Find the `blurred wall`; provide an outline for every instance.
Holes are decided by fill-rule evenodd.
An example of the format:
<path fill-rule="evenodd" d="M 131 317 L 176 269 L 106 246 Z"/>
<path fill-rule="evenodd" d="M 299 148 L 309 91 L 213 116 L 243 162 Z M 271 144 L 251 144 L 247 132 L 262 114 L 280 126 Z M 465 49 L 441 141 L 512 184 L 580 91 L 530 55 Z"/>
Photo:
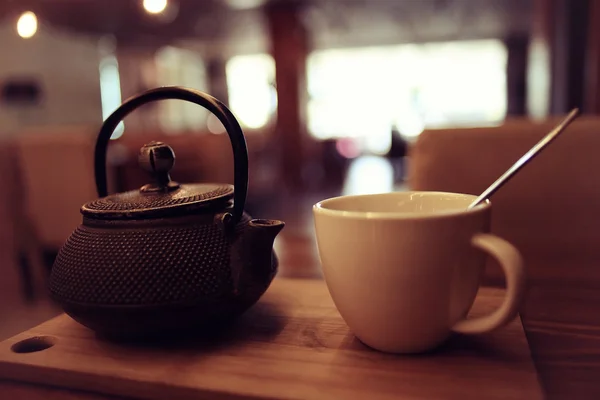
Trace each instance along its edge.
<path fill-rule="evenodd" d="M 17 35 L 13 23 L 0 25 L 0 49 L 2 53 L 2 61 L 0 65 L 0 84 L 4 84 L 7 80 L 14 78 L 34 78 L 40 81 L 42 88 L 42 102 L 36 106 L 13 106 L 1 101 L 0 106 L 0 137 L 5 136 L 19 128 L 32 126 L 81 125 L 100 123 L 102 117 L 99 78 L 99 62 L 96 41 L 83 37 L 52 31 L 43 26 L 39 27 L 37 34 L 29 39 L 23 39 Z"/>

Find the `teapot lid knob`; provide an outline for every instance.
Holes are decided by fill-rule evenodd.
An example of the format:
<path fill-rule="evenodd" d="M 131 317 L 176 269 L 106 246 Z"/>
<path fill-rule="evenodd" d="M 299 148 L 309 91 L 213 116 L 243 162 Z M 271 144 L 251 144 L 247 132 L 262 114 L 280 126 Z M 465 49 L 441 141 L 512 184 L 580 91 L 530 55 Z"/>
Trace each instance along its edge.
<path fill-rule="evenodd" d="M 178 183 L 171 180 L 169 173 L 175 162 L 175 154 L 172 148 L 163 142 L 153 141 L 141 147 L 138 157 L 138 162 L 140 166 L 151 174 L 155 182 L 143 186 L 140 190 L 142 193 L 170 191 L 181 187 Z"/>

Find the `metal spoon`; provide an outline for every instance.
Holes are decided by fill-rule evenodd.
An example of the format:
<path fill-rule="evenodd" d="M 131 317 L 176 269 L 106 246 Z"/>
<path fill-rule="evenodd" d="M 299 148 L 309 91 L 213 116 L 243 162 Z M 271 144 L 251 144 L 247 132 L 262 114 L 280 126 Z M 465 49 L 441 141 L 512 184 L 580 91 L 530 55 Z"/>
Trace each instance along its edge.
<path fill-rule="evenodd" d="M 491 185 L 475 200 L 468 206 L 468 210 L 476 206 L 488 198 L 501 187 L 521 169 L 526 164 L 534 158 L 544 148 L 563 132 L 566 127 L 577 117 L 579 111 L 578 108 L 574 108 L 567 116 L 564 120 L 527 152 L 501 176 Z"/>

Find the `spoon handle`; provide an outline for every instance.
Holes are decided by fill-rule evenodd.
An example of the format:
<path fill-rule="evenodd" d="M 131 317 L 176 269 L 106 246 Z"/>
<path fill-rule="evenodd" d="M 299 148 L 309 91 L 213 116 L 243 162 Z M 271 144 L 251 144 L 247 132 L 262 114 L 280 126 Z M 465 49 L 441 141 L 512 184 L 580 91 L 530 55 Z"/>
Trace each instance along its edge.
<path fill-rule="evenodd" d="M 579 112 L 578 108 L 574 108 L 560 124 L 558 125 L 527 152 L 501 176 L 492 184 L 475 200 L 468 206 L 468 210 L 478 205 L 489 197 L 500 188 L 522 168 L 526 164 L 534 158 L 538 154 L 561 133 L 575 119 Z"/>

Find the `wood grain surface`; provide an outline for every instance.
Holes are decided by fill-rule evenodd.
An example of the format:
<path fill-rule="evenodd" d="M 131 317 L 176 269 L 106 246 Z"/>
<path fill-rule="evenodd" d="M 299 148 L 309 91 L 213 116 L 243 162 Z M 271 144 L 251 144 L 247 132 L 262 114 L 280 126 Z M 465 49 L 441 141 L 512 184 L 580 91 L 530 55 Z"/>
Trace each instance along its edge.
<path fill-rule="evenodd" d="M 439 348 L 427 354 L 407 356 L 385 354 L 366 347 L 353 336 L 335 308 L 323 281 L 278 278 L 260 302 L 239 320 L 234 327 L 216 338 L 205 338 L 151 346 L 147 345 L 126 346 L 97 340 L 92 332 L 63 315 L 0 343 L 0 389 L 12 397 L 27 390 L 55 392 L 57 387 L 69 391 L 71 398 L 96 398 L 91 394 L 76 395 L 77 390 L 107 395 L 153 399 L 198 398 L 223 399 L 235 398 L 344 399 L 409 399 L 418 398 L 535 399 L 543 397 L 519 318 L 503 329 L 491 334 L 471 337 L 455 335 Z M 497 307 L 504 295 L 500 289 L 482 288 L 470 315 L 481 315 Z M 56 344 L 45 350 L 28 353 L 16 353 L 10 350 L 14 344 L 35 336 L 51 336 Z M 38 384 L 25 386 L 21 383 Z"/>
<path fill-rule="evenodd" d="M 556 259 L 538 263 L 530 269 L 537 268 L 539 272 L 530 278 L 531 284 L 522 312 L 522 317 L 531 351 L 547 397 L 552 400 L 559 399 L 595 400 L 600 398 L 600 267 L 600 257 L 581 259 L 569 257 L 562 259 Z M 562 278 L 559 272 L 562 268 Z M 554 279 L 550 275 L 557 275 Z"/>

